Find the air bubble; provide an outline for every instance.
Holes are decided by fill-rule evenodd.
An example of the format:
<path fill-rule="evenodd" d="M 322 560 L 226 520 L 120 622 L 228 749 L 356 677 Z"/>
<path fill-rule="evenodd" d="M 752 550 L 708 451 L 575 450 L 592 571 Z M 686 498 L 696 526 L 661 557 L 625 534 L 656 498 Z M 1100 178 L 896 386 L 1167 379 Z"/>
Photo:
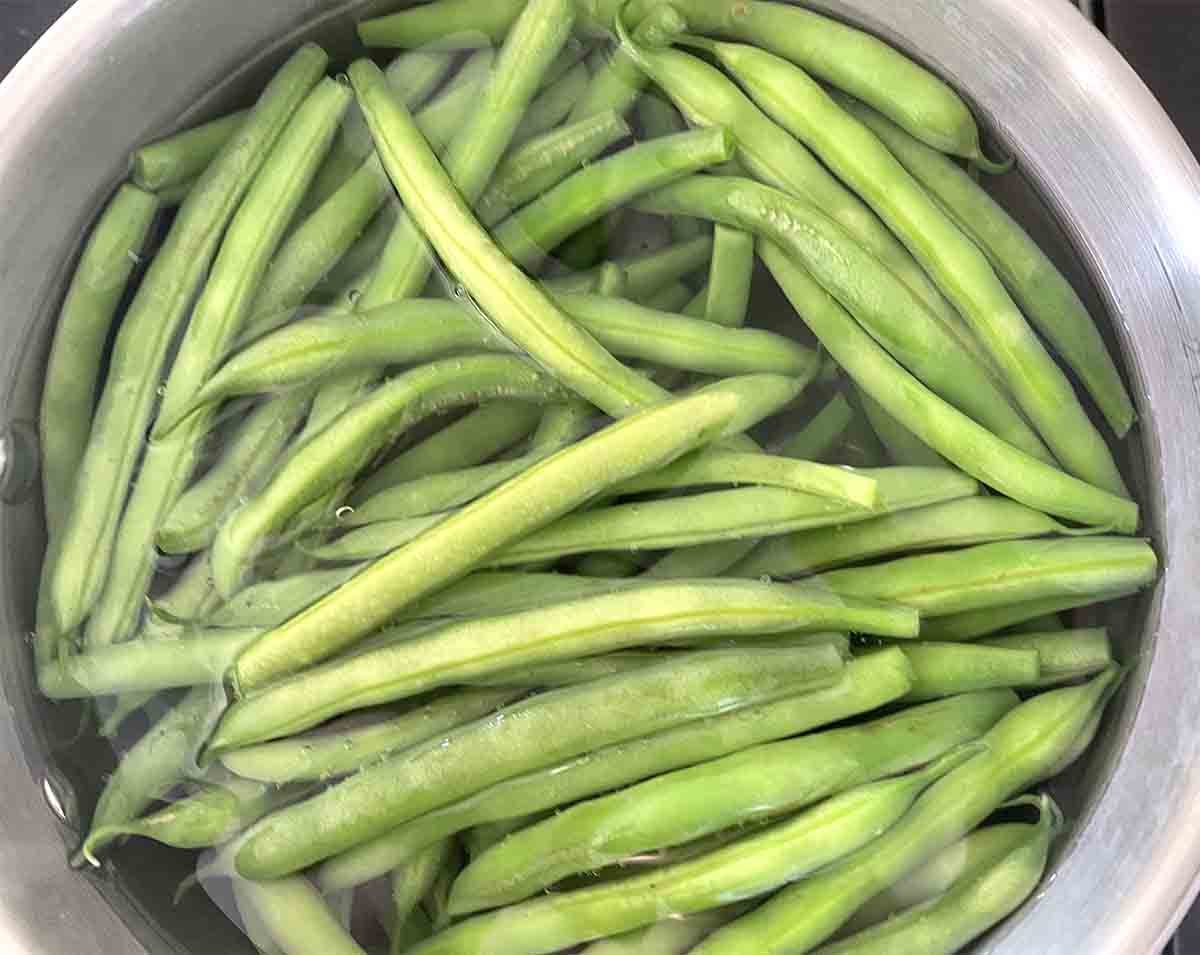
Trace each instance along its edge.
<path fill-rule="evenodd" d="M 347 294 L 347 299 L 351 305 L 356 305 L 361 297 L 362 293 L 360 289 L 350 289 Z"/>
<path fill-rule="evenodd" d="M 335 510 L 335 518 L 340 521 L 345 521 L 355 513 L 354 507 L 348 505 L 344 505 Z"/>

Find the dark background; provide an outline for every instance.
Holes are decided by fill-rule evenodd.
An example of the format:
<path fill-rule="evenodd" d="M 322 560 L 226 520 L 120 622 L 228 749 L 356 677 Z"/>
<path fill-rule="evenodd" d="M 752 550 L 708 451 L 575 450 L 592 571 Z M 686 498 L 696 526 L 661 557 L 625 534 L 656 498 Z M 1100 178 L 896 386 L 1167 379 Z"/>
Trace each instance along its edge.
<path fill-rule="evenodd" d="M 1135 68 L 1168 111 L 1196 153 L 1200 156 L 1200 0 L 1044 0 L 1044 2 L 1074 2 L 1101 28 Z M 72 5 L 73 0 L 0 0 L 0 78 L 5 75 L 48 26 Z M 1200 907 L 1197 908 L 1165 955 L 1200 955 Z"/>

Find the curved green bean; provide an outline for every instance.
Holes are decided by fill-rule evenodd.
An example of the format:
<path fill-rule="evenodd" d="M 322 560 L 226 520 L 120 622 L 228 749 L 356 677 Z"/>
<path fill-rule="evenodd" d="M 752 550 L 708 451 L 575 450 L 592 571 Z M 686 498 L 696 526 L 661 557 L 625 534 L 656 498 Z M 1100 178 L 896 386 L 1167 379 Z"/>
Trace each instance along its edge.
<path fill-rule="evenodd" d="M 140 188 L 157 193 L 191 182 L 203 173 L 235 134 L 240 130 L 248 115 L 248 111 L 238 111 L 196 126 L 139 148 L 133 153 L 131 178 Z"/>
<path fill-rule="evenodd" d="M 791 396 L 792 382 L 770 376 L 748 376 L 728 380 L 617 423 L 556 454 L 486 495 L 406 546 L 381 559 L 332 594 L 270 634 L 237 662 L 236 679 L 245 690 L 331 655 L 394 618 L 400 610 L 461 577 L 496 550 L 578 507 L 614 484 L 665 465 L 686 452 L 711 441 L 727 430 L 739 433 Z"/>
<path fill-rule="evenodd" d="M 778 651 L 708 652 L 590 683 L 540 694 L 374 767 L 362 771 L 316 797 L 266 818 L 237 852 L 238 872 L 253 878 L 277 878 L 378 836 L 399 824 L 522 773 L 548 766 L 588 751 L 730 709 L 794 692 L 799 687 L 828 685 L 837 679 L 843 660 L 833 648 Z M 591 714 L 588 720 L 577 720 L 580 711 Z"/>
<path fill-rule="evenodd" d="M 805 460 L 818 461 L 823 459 L 834 446 L 849 425 L 855 413 L 843 395 L 839 393 L 829 400 L 808 422 L 805 426 L 779 443 L 777 447 L 777 453 L 784 456 Z"/>
<path fill-rule="evenodd" d="M 917 676 L 908 699 L 921 701 L 951 697 L 963 693 L 1003 688 L 1036 686 L 1042 676 L 1040 657 L 1035 649 L 959 643 L 922 642 L 903 648 Z"/>
<path fill-rule="evenodd" d="M 270 83 L 249 118 L 212 164 L 179 212 L 161 250 L 157 254 L 123 320 L 72 497 L 68 519 L 64 523 L 54 571 L 48 582 L 51 609 L 61 633 L 74 629 L 88 613 L 104 585 L 124 501 L 151 418 L 167 349 L 190 308 L 229 222 L 271 148 L 298 105 L 322 75 L 328 58 L 318 47 L 308 45 L 295 54 Z"/>
<path fill-rule="evenodd" d="M 879 557 L 917 551 L 1052 535 L 1072 535 L 1076 532 L 1045 515 L 1008 499 L 990 496 L 976 496 L 904 510 L 852 524 L 797 533 L 766 542 L 730 572 L 741 577 L 795 577 Z"/>
<path fill-rule="evenodd" d="M 1145 541 L 1130 538 L 1098 537 L 1086 539 L 1041 539 L 991 543 L 960 550 L 897 559 L 882 564 L 831 571 L 813 579 L 814 585 L 844 596 L 889 601 L 917 609 L 925 618 L 1043 598 L 1146 587 L 1155 580 L 1159 564 L 1154 551 Z"/>
<path fill-rule="evenodd" d="M 982 736 L 1019 701 L 1011 691 L 965 696 L 911 709 L 863 725 L 750 748 L 721 759 L 666 774 L 606 796 L 578 804 L 512 836 L 471 863 L 457 881 L 452 899 L 452 911 L 462 914 L 522 901 L 570 874 L 599 869 L 642 852 L 685 843 L 723 829 L 799 809 L 852 788 L 910 770 L 939 757 L 960 744 Z"/>
<path fill-rule="evenodd" d="M 1093 676 L 1115 663 L 1107 630 L 1102 627 L 1044 632 L 1030 632 L 985 639 L 979 642 L 984 646 L 1037 651 L 1040 663 L 1039 679 L 1030 685 L 1038 689 Z"/>
<path fill-rule="evenodd" d="M 438 411 L 491 398 L 519 398 L 535 401 L 561 397 L 561 393 L 550 379 L 521 358 L 503 356 L 476 356 L 435 362 L 396 377 L 353 406 L 323 430 L 297 446 L 259 494 L 235 510 L 214 539 L 211 557 L 215 584 L 220 594 L 232 595 L 269 536 L 282 530 L 288 520 L 303 508 L 360 471 L 366 462 L 414 423 Z"/>
<path fill-rule="evenodd" d="M 388 871 L 419 848 L 446 835 L 483 823 L 555 808 L 666 772 L 737 752 L 746 747 L 794 735 L 870 711 L 903 696 L 911 686 L 911 668 L 901 651 L 891 650 L 847 662 L 840 680 L 833 686 L 697 720 L 666 731 L 595 750 L 571 761 L 496 784 L 469 798 L 403 824 L 385 835 L 327 861 L 317 873 L 324 891 L 337 891 L 366 881 Z"/>

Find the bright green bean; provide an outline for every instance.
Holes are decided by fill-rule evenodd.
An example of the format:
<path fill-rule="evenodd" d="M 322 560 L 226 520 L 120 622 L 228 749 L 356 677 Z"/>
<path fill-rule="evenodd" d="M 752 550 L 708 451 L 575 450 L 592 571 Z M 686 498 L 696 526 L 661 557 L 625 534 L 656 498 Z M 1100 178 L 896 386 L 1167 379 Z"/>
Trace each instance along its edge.
<path fill-rule="evenodd" d="M 340 416 L 334 423 L 297 446 L 258 495 L 234 511 L 218 533 L 212 548 L 213 578 L 220 593 L 232 596 L 268 537 L 282 530 L 288 520 L 303 508 L 360 471 L 366 462 L 414 423 L 438 411 L 491 398 L 518 398 L 535 401 L 562 397 L 554 383 L 521 358 L 502 356 L 474 356 L 435 362 L 396 377 Z"/>
<path fill-rule="evenodd" d="M 831 687 L 702 719 L 662 732 L 599 749 L 571 761 L 492 786 L 467 799 L 428 814 L 326 862 L 319 871 L 318 880 L 327 892 L 359 884 L 388 871 L 417 849 L 444 836 L 478 824 L 555 808 L 662 773 L 733 753 L 750 746 L 787 737 L 871 711 L 904 695 L 911 686 L 911 667 L 898 649 L 847 662 L 841 679 Z"/>
<path fill-rule="evenodd" d="M 858 384 L 915 435 L 949 461 L 1009 497 L 1035 509 L 1067 519 L 1128 532 L 1135 530 L 1139 521 L 1137 504 L 1086 484 L 1014 448 L 956 410 L 912 377 L 866 334 L 835 301 L 773 245 L 760 245 L 760 253 L 805 323 L 816 332 L 823 345 Z"/>
<path fill-rule="evenodd" d="M 1132 585 L 1110 591 L 1075 594 L 1065 594 L 955 614 L 928 621 L 923 626 L 923 636 L 928 639 L 963 641 L 995 634 L 1017 624 L 1034 619 L 1048 613 L 1055 613 L 1130 596 L 1141 588 Z"/>
<path fill-rule="evenodd" d="M 542 413 L 539 406 L 525 402 L 501 400 L 486 403 L 387 462 L 358 484 L 348 503 L 355 507 L 370 497 L 388 487 L 434 474 L 478 465 L 511 447 L 531 433 Z"/>
<path fill-rule="evenodd" d="M 771 376 L 748 376 L 728 380 L 617 423 L 543 461 L 380 561 L 267 637 L 238 662 L 235 676 L 246 690 L 331 655 L 394 618 L 402 609 L 457 579 L 499 549 L 578 507 L 610 486 L 666 464 L 727 430 L 739 433 L 791 396 L 791 382 Z"/>
<path fill-rule="evenodd" d="M 460 838 L 448 839 L 451 847 L 451 856 L 437 873 L 436 877 L 423 899 L 422 908 L 429 915 L 433 932 L 441 931 L 449 925 L 452 917 L 448 908 L 448 902 L 451 886 L 467 860 Z"/>
<path fill-rule="evenodd" d="M 104 739 L 111 740 L 116 738 L 125 722 L 135 714 L 145 709 L 159 695 L 151 690 L 136 693 L 122 694 L 114 697 L 109 708 L 97 711 L 100 718 L 96 731 L 98 736 Z"/>
<path fill-rule="evenodd" d="M 1073 534 L 1072 530 L 1045 515 L 1010 500 L 989 496 L 976 496 L 971 498 L 942 502 L 889 514 L 858 523 L 798 533 L 767 542 L 732 571 L 735 576 L 752 577 L 763 576 L 794 577 L 878 557 L 917 551 L 1049 535 Z"/>
<path fill-rule="evenodd" d="M 841 98 L 840 103 L 868 126 L 977 244 L 988 257 L 1022 309 L 1080 378 L 1118 436 L 1125 436 L 1136 417 L 1129 395 L 1106 345 L 1082 300 L 1056 266 L 1016 221 L 974 181 L 951 162 L 862 104 Z"/>
<path fill-rule="evenodd" d="M 1154 551 L 1142 539 L 1097 537 L 1086 539 L 1047 539 L 989 543 L 966 549 L 897 559 L 882 564 L 831 571 L 813 579 L 815 584 L 843 596 L 890 601 L 918 609 L 923 617 L 933 617 L 1036 599 L 1149 586 L 1157 576 L 1158 564 Z"/>
<path fill-rule="evenodd" d="M 434 43 L 444 49 L 469 48 L 501 42 L 525 5 L 522 0 L 439 0 L 435 3 L 417 6 L 388 15 L 366 20 L 358 24 L 359 40 L 368 47 L 389 47 L 418 48 Z"/>
<path fill-rule="evenodd" d="M 365 565 L 303 572 L 273 580 L 260 581 L 240 591 L 214 611 L 203 618 L 208 625 L 221 628 L 270 627 L 278 625 L 334 589 L 363 569 Z"/>
<path fill-rule="evenodd" d="M 913 435 L 869 395 L 858 388 L 858 402 L 874 432 L 886 450 L 892 463 L 899 465 L 936 467 L 946 465 L 945 460 Z"/>
<path fill-rule="evenodd" d="M 829 400 L 808 422 L 803 428 L 786 438 L 778 445 L 777 453 L 784 456 L 807 460 L 818 461 L 824 459 L 847 428 L 854 414 L 853 410 L 843 395 L 839 393 Z"/>
<path fill-rule="evenodd" d="M 519 148 L 534 138 L 546 134 L 566 121 L 575 105 L 588 88 L 590 75 L 587 63 L 578 63 L 559 80 L 542 90 L 537 97 L 530 102 L 512 137 L 513 145 Z"/>
<path fill-rule="evenodd" d="M 240 911 L 252 911 L 255 922 L 278 948 L 289 955 L 366 955 L 365 951 L 349 934 L 321 896 L 305 878 L 297 877 L 267 881 L 233 878 L 233 891 Z"/>
<path fill-rule="evenodd" d="M 918 645 L 903 648 L 917 675 L 908 700 L 931 700 L 984 690 L 1037 685 L 1042 675 L 1039 656 L 1035 649 L 956 643 L 940 643 L 923 641 Z"/>
<path fill-rule="evenodd" d="M 1127 493 L 1109 449 L 1077 399 L 1071 383 L 1049 355 L 979 247 L 953 221 L 870 130 L 836 104 L 815 81 L 783 59 L 745 44 L 703 43 L 732 72 L 769 115 L 816 151 L 835 173 L 868 202 L 910 250 L 965 319 L 1002 373 L 1011 393 L 1059 461 L 1074 475 L 1117 494 Z"/>
<path fill-rule="evenodd" d="M 1002 691 L 965 696 L 911 709 L 859 726 L 754 747 L 711 762 L 665 774 L 607 796 L 580 803 L 514 835 L 470 865 L 457 882 L 451 905 L 459 915 L 522 900 L 567 876 L 604 867 L 641 852 L 683 844 L 720 830 L 802 808 L 860 785 L 914 769 L 983 734 L 1019 702 L 1014 693 Z"/>
<path fill-rule="evenodd" d="M 180 210 L 162 248 L 155 257 L 121 325 L 102 394 L 57 553 L 55 572 L 48 582 L 53 614 L 62 633 L 75 628 L 91 608 L 104 585 L 124 501 L 152 414 L 165 354 L 207 271 L 227 225 L 275 141 L 299 104 L 322 75 L 328 58 L 318 47 L 303 46 L 268 85 L 250 117 L 219 155 Z"/>
<path fill-rule="evenodd" d="M 496 171 L 493 181 L 477 204 L 476 213 L 483 224 L 490 226 L 502 221 L 513 211 L 559 183 L 578 168 L 594 159 L 610 146 L 630 135 L 629 127 L 618 113 L 610 110 L 592 115 L 531 140 L 508 155 Z"/>
<path fill-rule="evenodd" d="M 932 785 L 898 824 L 846 859 L 784 890 L 757 910 L 719 931 L 697 949 L 695 955 L 752 955 L 774 950 L 804 953 L 825 940 L 867 900 L 970 831 L 1010 797 L 1041 780 L 1071 751 L 1084 729 L 1103 708 L 1119 681 L 1117 671 L 1111 669 L 1084 686 L 1044 693 L 1015 708 L 982 738 L 988 748 Z"/>
<path fill-rule="evenodd" d="M 1040 633 L 1054 631 L 1062 632 L 1065 628 L 1058 613 L 1049 613 L 1020 622 L 1009 629 L 1011 633 Z"/>
<path fill-rule="evenodd" d="M 330 662 L 244 697 L 231 706 L 211 742 L 213 749 L 230 749 L 308 728 L 332 716 L 484 676 L 523 667 L 722 632 L 763 634 L 805 628 L 816 630 L 840 629 L 896 637 L 915 636 L 916 614 L 882 605 L 828 598 L 792 585 L 710 581 L 702 587 L 694 583 L 668 583 L 501 616 L 452 623 L 423 636 Z"/>
<path fill-rule="evenodd" d="M 152 192 L 160 192 L 190 182 L 203 173 L 247 119 L 247 111 L 239 111 L 199 125 L 139 148 L 133 155 L 132 179 L 139 187 Z"/>
<path fill-rule="evenodd" d="M 543 768 L 600 747 L 645 735 L 735 707 L 779 697 L 800 687 L 828 685 L 836 681 L 843 661 L 833 648 L 749 652 L 733 651 L 692 654 L 641 670 L 538 695 L 394 758 L 362 771 L 316 797 L 265 819 L 238 852 L 237 865 L 243 876 L 275 878 L 382 835 L 403 822 L 525 772 Z M 576 719 L 580 711 L 591 714 L 587 720 Z"/>
<path fill-rule="evenodd" d="M 714 231 L 714 243 L 704 315 L 707 321 L 726 326 L 738 327 L 745 324 L 749 302 L 755 261 L 754 238 L 747 233 L 718 224 Z"/>
<path fill-rule="evenodd" d="M 706 265 L 710 261 L 714 241 L 712 236 L 700 235 L 668 246 L 660 250 L 642 255 L 616 259 L 614 263 L 624 271 L 626 276 L 626 295 L 632 300 L 642 301 Z M 553 293 L 595 292 L 598 269 L 547 280 L 542 285 Z"/>
<path fill-rule="evenodd" d="M 383 556 L 413 540 L 428 530 L 447 519 L 453 512 L 448 511 L 407 518 L 374 522 L 350 531 L 331 541 L 300 546 L 311 556 L 323 562 L 340 563 L 370 561 Z"/>
<path fill-rule="evenodd" d="M 980 645 L 1000 648 L 1034 650 L 1038 653 L 1040 664 L 1040 678 L 1031 685 L 1038 688 L 1051 686 L 1093 676 L 1115 663 L 1106 628 L 1083 629 L 1020 633 L 981 640 Z"/>
<path fill-rule="evenodd" d="M 493 229 L 494 241 L 515 263 L 529 270 L 536 268 L 543 258 L 562 241 L 638 195 L 697 171 L 728 160 L 733 153 L 733 142 L 721 127 L 713 127 L 650 140 L 628 147 L 573 174 L 519 210 Z"/>
<path fill-rule="evenodd" d="M 636 575 L 642 568 L 635 555 L 621 554 L 603 551 L 583 556 L 575 565 L 574 572 L 584 577 L 615 578 L 626 578 Z"/>
<path fill-rule="evenodd" d="M 1063 824 L 1061 813 L 1049 796 L 1042 796 L 1039 805 L 1040 818 L 1031 837 L 980 873 L 965 877 L 937 898 L 893 916 L 887 922 L 820 949 L 817 955 L 887 955 L 899 951 L 918 951 L 932 955 L 952 955 L 1010 915 L 1034 893 L 1046 868 L 1050 846 Z"/>

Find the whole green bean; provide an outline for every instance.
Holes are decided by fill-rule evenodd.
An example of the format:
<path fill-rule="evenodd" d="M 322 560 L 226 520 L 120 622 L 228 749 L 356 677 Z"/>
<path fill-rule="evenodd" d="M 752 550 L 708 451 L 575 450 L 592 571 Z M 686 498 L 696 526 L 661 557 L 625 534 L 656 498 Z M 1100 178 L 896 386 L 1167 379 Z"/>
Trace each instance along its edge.
<path fill-rule="evenodd" d="M 387 462 L 358 484 L 349 499 L 351 505 L 356 506 L 387 487 L 435 474 L 481 464 L 516 444 L 533 430 L 542 415 L 540 406 L 525 402 L 501 400 L 486 403 Z"/>
<path fill-rule="evenodd" d="M 589 683 L 540 694 L 361 772 L 313 798 L 265 819 L 238 852 L 237 867 L 244 876 L 275 878 L 382 835 L 401 823 L 517 775 L 548 766 L 595 749 L 734 708 L 782 696 L 803 687 L 828 685 L 836 680 L 843 664 L 840 655 L 829 647 L 779 651 L 712 651 Z M 591 714 L 587 720 L 576 719 L 580 711 Z M 220 746 L 220 729 L 213 744 Z"/>
<path fill-rule="evenodd" d="M 535 138 L 510 153 L 497 169 L 491 184 L 476 205 L 476 213 L 483 224 L 491 226 L 503 220 L 513 211 L 556 185 L 578 168 L 594 159 L 615 143 L 631 135 L 629 127 L 618 113 L 611 110 L 595 114 Z"/>
<path fill-rule="evenodd" d="M 978 359 L 872 255 L 853 241 L 846 231 L 819 210 L 780 191 L 745 179 L 705 177 L 679 181 L 638 200 L 641 208 L 662 213 L 690 212 L 751 230 L 767 241 L 779 243 L 791 258 L 806 270 L 804 277 L 829 290 L 880 345 L 936 393 L 1011 444 L 1036 457 L 1052 460 L 1040 441 Z"/>
<path fill-rule="evenodd" d="M 886 266 L 914 297 L 937 315 L 945 316 L 953 311 L 904 246 L 857 196 L 835 179 L 801 143 L 765 115 L 723 72 L 694 56 L 671 48 L 653 49 L 638 44 L 617 21 L 623 47 L 694 125 L 726 127 L 736 141 L 736 159 L 756 178 L 810 202 L 840 224 L 868 252 Z"/>
<path fill-rule="evenodd" d="M 268 882 L 233 878 L 233 891 L 240 911 L 253 911 L 255 921 L 279 949 L 291 955 L 366 955 L 365 951 L 349 934 L 320 895 L 306 879 L 297 876 Z"/>
<path fill-rule="evenodd" d="M 858 402 L 872 429 L 886 450 L 892 463 L 899 465 L 920 466 L 945 466 L 945 460 L 917 438 L 893 417 L 869 395 L 858 389 Z"/>
<path fill-rule="evenodd" d="M 496 784 L 465 800 L 420 817 L 324 863 L 317 878 L 327 892 L 360 884 L 389 870 L 416 850 L 448 834 L 482 823 L 554 808 L 668 771 L 724 756 L 754 745 L 790 736 L 868 712 L 903 696 L 911 686 L 911 668 L 903 654 L 894 649 L 847 662 L 840 680 L 830 687 L 698 720 L 662 732 L 599 749 L 562 764 Z"/>
<path fill-rule="evenodd" d="M 1030 632 L 985 639 L 979 645 L 1002 648 L 1032 650 L 1037 652 L 1040 662 L 1040 677 L 1031 685 L 1038 688 L 1056 685 L 1092 676 L 1106 669 L 1115 662 L 1106 628 L 1090 628 L 1044 632 Z"/>
<path fill-rule="evenodd" d="M 238 111 L 202 124 L 144 146 L 135 151 L 132 162 L 132 180 L 139 186 L 151 192 L 160 192 L 192 181 L 203 173 L 244 123 L 248 115 L 248 111 Z"/>
<path fill-rule="evenodd" d="M 575 105 L 587 90 L 590 78 L 590 71 L 586 62 L 581 62 L 572 67 L 562 78 L 544 89 L 530 102 L 513 134 L 512 143 L 518 148 L 534 138 L 545 134 L 558 127 L 566 121 Z"/>
<path fill-rule="evenodd" d="M 269 84 L 249 118 L 208 169 L 179 212 L 162 248 L 154 259 L 126 315 L 123 319 L 72 497 L 69 516 L 63 526 L 55 570 L 48 582 L 52 612 L 62 633 L 76 628 L 91 608 L 104 585 L 124 501 L 150 420 L 166 352 L 210 265 L 226 227 L 279 134 L 298 105 L 323 74 L 327 59 L 322 50 L 309 44 L 296 53 Z"/>
<path fill-rule="evenodd" d="M 366 462 L 414 423 L 438 411 L 491 398 L 520 398 L 533 401 L 562 397 L 552 380 L 521 358 L 503 356 L 476 356 L 431 363 L 396 377 L 351 408 L 323 430 L 297 446 L 259 494 L 235 510 L 219 530 L 211 550 L 214 579 L 219 593 L 232 595 L 268 536 L 279 531 L 299 510 L 360 471 Z"/>
<path fill-rule="evenodd" d="M 916 674 L 913 688 L 908 696 L 910 700 L 933 700 L 983 690 L 1037 685 L 1042 675 L 1039 655 L 1035 649 L 1011 647 L 987 646 L 980 644 L 946 643 L 923 641 L 918 645 L 903 648 Z"/>
<path fill-rule="evenodd" d="M 1077 480 L 1006 443 L 939 398 L 908 373 L 854 323 L 853 319 L 777 247 L 767 244 L 759 247 L 761 255 L 804 321 L 856 383 L 918 437 L 946 459 L 1007 496 L 1037 510 L 1075 521 L 1131 532 L 1139 525 L 1137 504 Z"/>
<path fill-rule="evenodd" d="M 235 677 L 245 690 L 329 656 L 392 619 L 399 611 L 464 575 L 492 553 L 578 507 L 615 484 L 667 464 L 684 453 L 710 441 L 728 429 L 737 434 L 790 397 L 791 381 L 770 376 L 746 376 L 726 381 L 619 422 L 562 451 L 486 495 L 414 541 L 377 562 L 318 603 L 276 630 L 239 660 Z"/>
<path fill-rule="evenodd" d="M 972 548 L 897 559 L 882 564 L 831 571 L 814 578 L 814 585 L 844 596 L 889 601 L 918 609 L 923 617 L 935 617 L 1027 600 L 1150 586 L 1157 576 L 1158 564 L 1154 550 L 1141 539 L 1097 537 L 1088 539 L 1049 539 L 1010 541 L 978 545 Z"/>
<path fill-rule="evenodd" d="M 1031 837 L 980 873 L 965 877 L 937 898 L 893 916 L 887 922 L 820 949 L 818 955 L 885 955 L 898 951 L 920 951 L 929 955 L 952 955 L 1014 912 L 1036 889 L 1045 870 L 1051 844 L 1062 827 L 1062 815 L 1049 796 L 1043 796 L 1039 805 L 1040 817 Z"/>
<path fill-rule="evenodd" d="M 779 443 L 777 453 L 784 456 L 806 460 L 819 461 L 825 457 L 847 428 L 855 412 L 840 392 L 829 400 L 808 422 L 805 426 Z"/>
<path fill-rule="evenodd" d="M 707 581 L 704 588 L 694 583 L 665 583 L 519 613 L 452 623 L 425 635 L 330 662 L 245 696 L 231 706 L 210 742 L 214 750 L 230 749 L 296 732 L 341 713 L 404 698 L 478 677 L 524 667 L 721 632 L 765 634 L 802 628 L 817 630 L 839 629 L 897 637 L 915 636 L 916 613 L 856 601 L 828 600 L 792 585 Z"/>
<path fill-rule="evenodd" d="M 361 726 L 329 727 L 315 733 L 242 748 L 222 753 L 219 759 L 226 768 L 242 777 L 277 784 L 302 781 L 324 781 L 345 775 L 395 752 L 404 750 L 489 714 L 522 695 L 523 691 L 509 685 L 498 689 L 483 688 L 458 690 L 431 701 Z"/>
<path fill-rule="evenodd" d="M 1027 316 L 1075 371 L 1119 438 L 1125 436 L 1137 416 L 1112 356 L 1082 300 L 1056 266 L 1025 231 L 991 196 L 955 165 L 876 112 L 844 97 L 840 103 L 875 133 L 915 179 L 921 183 L 985 253 Z"/>
<path fill-rule="evenodd" d="M 910 250 L 965 319 L 1002 373 L 1009 389 L 1046 444 L 1068 471 L 1095 485 L 1119 494 L 1128 493 L 1109 449 L 1077 399 L 1071 383 L 1049 355 L 980 248 L 954 222 L 869 129 L 835 103 L 818 83 L 783 59 L 749 45 L 699 41 L 731 72 L 769 115 L 813 149 L 837 175 L 866 200 Z"/>
<path fill-rule="evenodd" d="M 877 839 L 840 862 L 784 890 L 760 908 L 719 931 L 697 949 L 695 955 L 730 955 L 775 950 L 803 953 L 824 941 L 865 902 L 971 830 L 1013 795 L 1043 779 L 1072 748 L 1087 725 L 1104 706 L 1119 681 L 1115 668 L 1079 687 L 1042 693 L 1013 710 L 982 738 L 988 748 L 928 788 L 902 820 Z"/>
<path fill-rule="evenodd" d="M 755 577 L 765 575 L 777 577 L 796 577 L 877 557 L 917 551 L 1049 535 L 1071 535 L 1074 531 L 1049 517 L 1008 499 L 990 496 L 975 496 L 896 512 L 857 523 L 797 533 L 766 542 L 731 572 L 736 576 Z"/>
<path fill-rule="evenodd" d="M 720 830 L 807 806 L 849 789 L 920 766 L 987 731 L 1019 702 L 1013 693 L 1001 691 L 964 696 L 908 710 L 861 726 L 752 747 L 721 759 L 669 773 L 606 796 L 580 803 L 508 838 L 468 867 L 457 881 L 451 905 L 458 915 L 520 901 L 569 875 L 600 868 L 641 852 L 682 844 Z"/>
<path fill-rule="evenodd" d="M 132 822 L 156 799 L 185 778 L 186 771 L 208 730 L 215 709 L 219 709 L 219 695 L 212 687 L 204 686 L 191 691 L 169 711 L 125 754 L 106 783 L 95 808 L 83 847 L 72 859 L 72 865 L 78 866 L 94 860 L 94 854 L 120 834 L 116 829 Z"/>
<path fill-rule="evenodd" d="M 177 498 L 158 530 L 155 541 L 160 551 L 169 554 L 194 553 L 208 546 L 215 535 L 219 521 L 236 500 L 253 493 L 268 476 L 296 429 L 307 413 L 310 399 L 308 393 L 294 393 L 275 400 L 264 401 L 244 420 L 230 439 L 217 463 Z"/>
<path fill-rule="evenodd" d="M 925 622 L 922 629 L 926 639 L 965 641 L 998 633 L 1012 626 L 1044 615 L 1092 605 L 1129 596 L 1141 589 L 1131 585 L 1110 591 L 1078 594 L 1065 594 L 950 615 Z"/>

